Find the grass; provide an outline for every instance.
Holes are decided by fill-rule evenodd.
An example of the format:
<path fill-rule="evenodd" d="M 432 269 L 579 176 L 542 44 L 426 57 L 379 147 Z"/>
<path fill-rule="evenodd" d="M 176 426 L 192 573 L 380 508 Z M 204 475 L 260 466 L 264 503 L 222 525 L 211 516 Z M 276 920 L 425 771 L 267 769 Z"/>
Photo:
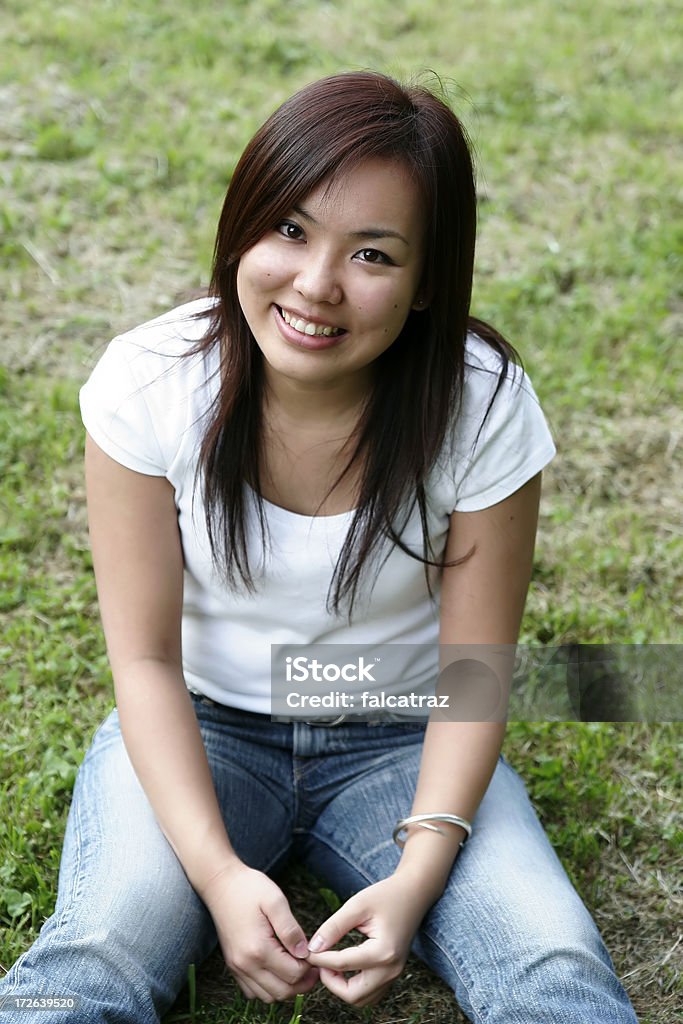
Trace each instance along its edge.
<path fill-rule="evenodd" d="M 28 944 L 53 906 L 60 842 L 72 784 L 90 735 L 112 703 L 85 530 L 76 388 L 110 336 L 171 306 L 181 292 L 207 282 L 214 227 L 232 165 L 252 131 L 278 102 L 308 80 L 343 68 L 372 67 L 403 75 L 428 67 L 438 70 L 477 147 L 482 202 L 474 311 L 502 328 L 520 349 L 556 434 L 560 456 L 547 473 L 534 579 L 522 639 L 535 643 L 671 644 L 681 641 L 681 354 L 681 227 L 676 143 L 681 125 L 680 49 L 672 3 L 464 0 L 456 5 L 343 2 L 157 3 L 5 0 L 0 28 L 0 281 L 4 298 L 0 318 L 0 660 L 2 664 L 0 766 L 0 961 L 6 968 Z M 681 928 L 680 724 L 513 724 L 505 751 L 521 770 L 562 861 L 596 918 L 643 1022 L 673 1023 L 683 987 Z M 168 1020 L 241 1021 L 393 1021 L 457 1020 L 444 987 L 412 960 L 382 1008 L 360 1015 L 317 990 L 298 1007 L 245 1007 L 217 957 L 200 969 Z M 285 882 L 305 928 L 329 913 L 316 882 L 295 871 Z"/>

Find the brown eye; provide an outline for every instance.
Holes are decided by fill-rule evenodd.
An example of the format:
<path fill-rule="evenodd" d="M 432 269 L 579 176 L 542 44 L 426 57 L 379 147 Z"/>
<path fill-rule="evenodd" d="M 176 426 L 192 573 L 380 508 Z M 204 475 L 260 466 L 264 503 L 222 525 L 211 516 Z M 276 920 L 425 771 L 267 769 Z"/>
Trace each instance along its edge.
<path fill-rule="evenodd" d="M 295 223 L 290 221 L 282 221 L 277 227 L 277 231 L 285 237 L 290 239 L 297 240 L 301 238 L 303 234 L 301 227 Z"/>
<path fill-rule="evenodd" d="M 386 254 L 376 249 L 369 248 L 367 249 L 362 249 L 356 254 L 360 261 L 370 264 L 382 264 L 391 265 L 392 262 Z"/>

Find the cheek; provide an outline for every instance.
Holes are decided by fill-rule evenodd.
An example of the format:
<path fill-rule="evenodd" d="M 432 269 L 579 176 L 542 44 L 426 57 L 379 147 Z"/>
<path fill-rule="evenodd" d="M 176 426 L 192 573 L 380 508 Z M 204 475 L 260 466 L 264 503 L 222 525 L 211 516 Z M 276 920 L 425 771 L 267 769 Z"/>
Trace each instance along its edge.
<path fill-rule="evenodd" d="M 384 289 L 370 288 L 357 296 L 356 306 L 359 311 L 367 316 L 371 322 L 388 330 L 399 333 L 408 316 L 411 306 L 411 300 L 406 292 L 391 287 Z"/>
<path fill-rule="evenodd" d="M 401 295 L 397 296 L 394 292 L 385 302 L 370 304 L 366 307 L 366 325 L 382 350 L 389 347 L 394 342 L 401 332 L 410 312 L 410 306 L 407 300 Z"/>
<path fill-rule="evenodd" d="M 410 313 L 411 307 L 411 302 L 409 297 L 402 294 L 398 297 L 394 295 L 388 305 L 385 320 L 388 331 L 395 337 L 399 335 Z"/>
<path fill-rule="evenodd" d="M 281 283 L 286 272 L 283 261 L 267 244 L 258 244 L 242 257 L 238 268 L 237 279 L 238 293 L 242 294 L 248 291 L 262 291 Z"/>

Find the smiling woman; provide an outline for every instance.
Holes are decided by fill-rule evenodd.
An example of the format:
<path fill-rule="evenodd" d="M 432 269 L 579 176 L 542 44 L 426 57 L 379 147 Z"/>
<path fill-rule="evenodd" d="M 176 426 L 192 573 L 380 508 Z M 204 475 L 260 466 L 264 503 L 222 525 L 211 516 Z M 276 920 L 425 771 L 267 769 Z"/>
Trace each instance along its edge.
<path fill-rule="evenodd" d="M 358 166 L 338 181 L 319 185 L 308 197 L 305 210 L 301 205 L 241 257 L 237 277 L 238 296 L 244 315 L 263 355 L 266 386 L 273 402 L 297 401 L 292 388 L 298 384 L 306 401 L 299 409 L 299 415 L 313 415 L 322 402 L 333 400 L 343 406 L 357 404 L 369 390 L 375 360 L 397 339 L 416 300 L 423 272 L 424 215 L 418 189 L 400 163 L 374 159 Z M 381 242 L 384 248 L 361 248 L 370 240 Z M 311 358 L 311 354 L 325 353 L 323 358 Z"/>
<path fill-rule="evenodd" d="M 332 574 L 327 602 L 338 614 L 345 600 L 352 606 L 364 572 L 380 553 L 386 531 L 414 503 L 424 523 L 428 508 L 424 483 L 453 425 L 463 394 L 468 330 L 475 329 L 494 359 L 489 373 L 502 384 L 515 352 L 492 328 L 469 317 L 475 243 L 476 203 L 472 162 L 464 129 L 450 109 L 425 89 L 404 90 L 385 76 L 357 73 L 314 82 L 276 110 L 249 143 L 235 169 L 218 225 L 211 293 L 219 298 L 198 351 L 221 350 L 222 382 L 200 449 L 208 532 L 213 556 L 230 583 L 251 586 L 243 480 L 252 484 L 263 542 L 265 538 L 262 498 L 307 516 L 356 510 Z M 300 340 L 297 324 L 315 324 L 323 310 L 323 324 L 355 332 L 334 345 Z M 251 310 L 265 318 L 255 337 L 241 302 L 240 285 L 249 297 L 249 266 L 262 275 Z M 272 265 L 260 268 L 259 253 L 270 253 L 269 239 L 287 253 L 286 285 Z M 416 543 L 424 562 L 442 563 L 443 534 L 434 549 L 428 531 Z M 275 369 L 291 368 L 274 376 L 271 362 L 254 360 L 254 344 L 268 344 L 273 337 Z M 280 309 L 296 320 L 290 333 Z M 499 389 L 492 388 L 484 407 L 492 403 Z M 383 242 L 368 251 L 365 242 Z M 375 361 L 362 354 L 366 344 Z"/>
<path fill-rule="evenodd" d="M 361 72 L 318 81 L 290 99 L 259 130 L 237 165 L 220 217 L 210 295 L 114 339 L 81 392 L 91 542 L 117 707 L 99 728 L 78 775 L 66 833 L 55 913 L 0 985 L 3 1020 L 42 1020 L 38 1001 L 60 994 L 62 1024 L 157 1022 L 179 994 L 189 964 L 202 962 L 218 943 L 243 994 L 268 1003 L 323 985 L 345 1002 L 364 1007 L 383 998 L 412 949 L 447 982 L 470 1019 L 495 1024 L 633 1024 L 634 1015 L 599 934 L 546 838 L 519 777 L 500 756 L 506 708 L 502 697 L 480 717 L 437 702 L 437 684 L 466 664 L 470 681 L 494 677 L 496 695 L 507 690 L 505 651 L 516 643 L 531 570 L 542 473 L 555 450 L 533 388 L 504 338 L 469 314 L 474 251 L 475 197 L 471 159 L 461 125 L 442 100 L 379 75 Z M 298 857 L 347 902 L 307 937 L 276 881 L 291 857 Z M 276 714 L 274 656 L 323 666 L 335 699 L 287 701 L 295 716 L 283 722 Z M 366 940 L 342 950 L 332 948 L 356 928 Z M 358 704 L 340 683 L 361 686 Z M 378 679 L 383 663 L 391 662 L 390 682 Z"/>

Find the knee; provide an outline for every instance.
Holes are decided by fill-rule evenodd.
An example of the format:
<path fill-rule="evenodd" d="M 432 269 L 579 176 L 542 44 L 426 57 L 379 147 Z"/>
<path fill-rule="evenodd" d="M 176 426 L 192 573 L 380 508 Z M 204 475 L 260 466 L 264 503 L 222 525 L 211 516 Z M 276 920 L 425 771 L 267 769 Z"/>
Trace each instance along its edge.
<path fill-rule="evenodd" d="M 160 898 L 158 889 L 144 888 L 136 882 L 124 899 L 117 899 L 117 893 L 112 892 L 103 897 L 96 906 L 90 901 L 77 901 L 63 913 L 56 912 L 45 924 L 34 944 L 19 959 L 5 979 L 6 996 L 62 996 L 71 1000 L 71 1008 L 58 1015 L 65 1024 L 89 1024 L 112 1019 L 130 1024 L 142 1020 L 154 1022 L 172 1005 L 186 981 L 189 963 L 202 963 L 215 946 L 216 936 L 209 913 L 192 890 L 168 892 L 169 899 Z M 33 1018 L 22 1012 L 22 1024 Z"/>
<path fill-rule="evenodd" d="M 424 936 L 419 953 L 452 987 L 460 1004 L 474 1019 L 491 1024 L 579 1024 L 598 1020 L 603 1024 L 635 1024 L 636 1019 L 627 996 L 614 971 L 609 955 L 595 926 L 590 919 L 578 922 L 564 934 L 561 927 L 552 930 L 544 928 L 529 929 L 515 937 L 494 931 L 476 943 L 445 943 L 444 937 Z"/>
<path fill-rule="evenodd" d="M 635 1024 L 636 1019 L 625 991 L 616 975 L 608 953 L 596 929 L 594 934 L 559 939 L 555 942 L 529 948 L 510 969 L 505 993 L 501 993 L 489 1016 L 490 1021 L 537 1022 L 555 1021 L 559 1024 L 570 1024 L 593 1020 L 606 1024 Z"/>
<path fill-rule="evenodd" d="M 63 934 L 93 960 L 109 960 L 123 968 L 127 965 L 154 963 L 162 958 L 193 951 L 198 937 L 213 932 L 213 925 L 207 909 L 191 886 L 175 856 L 169 856 L 164 863 L 130 865 L 117 876 L 107 880 L 101 878 L 99 891 L 90 883 L 82 895 L 77 892 L 69 905 L 55 921 L 56 934 Z"/>
<path fill-rule="evenodd" d="M 613 970 L 609 956 L 597 932 L 593 934 L 570 936 L 542 937 L 540 941 L 528 941 L 517 948 L 513 956 L 507 957 L 506 978 L 510 993 L 521 992 L 531 997 L 534 993 L 547 992 L 567 992 Z"/>

